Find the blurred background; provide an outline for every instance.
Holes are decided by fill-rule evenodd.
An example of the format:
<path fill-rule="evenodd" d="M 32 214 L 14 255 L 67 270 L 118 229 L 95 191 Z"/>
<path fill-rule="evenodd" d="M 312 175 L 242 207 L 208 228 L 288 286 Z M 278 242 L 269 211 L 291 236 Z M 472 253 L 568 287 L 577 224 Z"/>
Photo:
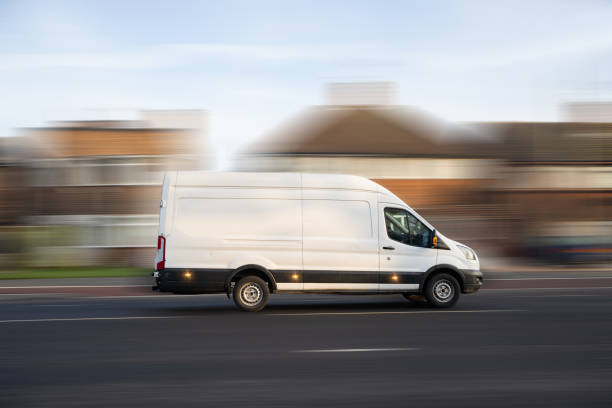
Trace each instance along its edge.
<path fill-rule="evenodd" d="M 5 277 L 70 268 L 96 273 L 97 268 L 153 269 L 161 179 L 165 170 L 291 171 L 360 174 L 382 184 L 418 211 L 447 236 L 470 245 L 480 254 L 484 270 L 511 269 L 531 265 L 572 267 L 612 265 L 612 27 L 610 2 L 428 2 L 221 2 L 51 2 L 9 1 L 0 3 L 0 274 Z"/>
<path fill-rule="evenodd" d="M 612 128 L 612 2 L 608 0 L 433 0 L 429 1 L 363 0 L 129 0 L 0 0 L 0 407 L 169 406 L 325 407 L 432 406 L 612 407 Z M 392 191 L 447 236 L 470 246 L 479 254 L 485 283 L 476 295 L 464 296 L 453 310 L 434 310 L 414 297 L 276 294 L 258 315 L 239 312 L 224 293 L 189 296 L 151 292 L 163 172 L 169 170 L 348 173 L 368 177 Z"/>

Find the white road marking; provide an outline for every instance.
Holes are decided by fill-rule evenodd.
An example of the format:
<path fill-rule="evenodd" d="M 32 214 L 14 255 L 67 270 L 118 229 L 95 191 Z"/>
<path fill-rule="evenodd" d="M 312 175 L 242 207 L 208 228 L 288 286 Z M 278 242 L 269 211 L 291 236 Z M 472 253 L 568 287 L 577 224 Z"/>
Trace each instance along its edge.
<path fill-rule="evenodd" d="M 44 285 L 42 286 L 0 286 L 0 290 L 5 289 L 36 289 L 59 288 L 122 288 L 145 287 L 150 287 L 154 285 Z"/>
<path fill-rule="evenodd" d="M 358 352 L 379 352 L 402 351 L 414 351 L 421 350 L 418 348 L 354 348 L 350 349 L 336 349 L 302 350 L 295 350 L 291 352 L 298 353 L 335 353 Z"/>
<path fill-rule="evenodd" d="M 90 321 L 113 320 L 129 320 L 152 319 L 164 319 L 181 318 L 185 316 L 128 316 L 126 317 L 93 317 L 71 318 L 54 318 L 32 319 L 22 319 L 0 320 L 0 323 L 23 323 L 46 322 L 74 321 Z"/>
<path fill-rule="evenodd" d="M 30 306 L 37 307 L 76 307 L 80 305 L 74 304 L 41 304 L 39 305 L 32 305 Z"/>
<path fill-rule="evenodd" d="M 146 299 L 147 298 L 156 298 L 160 299 L 169 298 L 184 298 L 188 297 L 201 296 L 206 294 L 156 294 L 154 295 L 117 295 L 103 296 L 87 297 L 87 299 L 94 299 L 98 300 L 111 299 L 121 299 L 132 298 L 137 299 L 142 298 Z M 210 296 L 210 293 L 205 295 Z M 215 295 L 221 295 L 220 293 Z M 222 296 L 226 296 L 224 293 Z"/>
<path fill-rule="evenodd" d="M 99 300 L 128 299 L 132 298 L 135 299 L 144 298 L 142 299 L 153 298 L 161 299 L 170 298 L 182 298 L 200 296 L 221 296 L 226 297 L 226 294 L 188 294 L 190 295 L 180 294 L 176 295 L 170 294 L 140 295 L 121 295 L 99 296 L 90 296 L 77 294 L 66 292 L 61 292 L 43 293 L 39 292 L 23 293 L 0 293 L 0 299 L 4 296 L 28 296 L 32 297 L 43 296 L 47 297 L 52 296 L 57 297 L 57 295 L 67 295 L 79 297 L 79 300 Z"/>
<path fill-rule="evenodd" d="M 612 279 L 612 276 L 602 276 L 600 277 L 541 277 L 519 278 L 503 278 L 485 279 L 485 283 L 487 281 L 522 281 L 545 280 L 572 280 L 595 279 Z"/>
<path fill-rule="evenodd" d="M 51 297 L 49 296 L 57 297 L 57 295 L 69 295 L 69 293 L 60 292 L 46 293 L 42 293 L 39 292 L 35 293 L 0 293 L 0 299 L 1 297 L 10 296 L 29 296 L 33 297 L 38 296 L 44 296 Z"/>
<path fill-rule="evenodd" d="M 479 291 L 521 291 L 525 290 L 529 291 L 546 290 L 584 290 L 607 289 L 612 289 L 612 286 L 603 286 L 599 287 L 595 286 L 596 287 L 560 287 L 554 288 L 550 287 L 534 288 L 483 288 Z"/>
<path fill-rule="evenodd" d="M 534 295 L 529 295 L 515 296 L 513 297 L 524 298 L 549 298 L 570 297 L 593 297 L 602 296 L 606 296 L 608 295 L 600 294 L 564 294 L 546 295 L 542 295 L 536 294 Z"/>
<path fill-rule="evenodd" d="M 269 313 L 266 315 L 281 316 L 307 316 L 330 315 L 373 315 L 396 314 L 429 314 L 452 313 L 485 313 L 508 312 L 526 312 L 526 310 L 516 309 L 491 309 L 489 310 L 430 310 L 408 311 L 377 311 L 355 312 L 323 312 L 301 313 Z"/>

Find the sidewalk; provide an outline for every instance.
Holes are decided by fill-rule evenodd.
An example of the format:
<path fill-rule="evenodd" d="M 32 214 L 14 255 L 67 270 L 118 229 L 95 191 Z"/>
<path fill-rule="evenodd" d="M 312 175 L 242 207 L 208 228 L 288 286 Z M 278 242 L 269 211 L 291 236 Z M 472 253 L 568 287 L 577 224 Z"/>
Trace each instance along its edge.
<path fill-rule="evenodd" d="M 612 265 L 599 264 L 587 265 L 583 264 L 567 265 L 553 265 L 530 263 L 524 260 L 515 258 L 493 257 L 480 258 L 481 269 L 483 273 L 506 274 L 526 274 L 535 275 L 542 274 L 543 276 L 550 275 L 555 276 L 569 274 L 592 274 L 609 273 L 612 277 Z"/>
<path fill-rule="evenodd" d="M 37 279 L 0 280 L 0 295 L 39 295 L 70 296 L 98 297 L 117 296 L 143 296 L 155 294 L 164 295 L 156 292 L 152 292 L 153 277 L 110 277 L 108 278 L 71 278 Z"/>

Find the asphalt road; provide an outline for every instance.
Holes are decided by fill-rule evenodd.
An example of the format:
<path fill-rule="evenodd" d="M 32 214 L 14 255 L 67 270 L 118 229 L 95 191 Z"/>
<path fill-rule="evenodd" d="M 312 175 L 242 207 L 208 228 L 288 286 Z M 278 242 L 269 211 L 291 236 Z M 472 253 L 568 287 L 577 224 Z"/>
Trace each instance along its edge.
<path fill-rule="evenodd" d="M 97 298 L 7 297 L 0 299 L 0 407 L 27 406 L 206 406 L 290 407 L 465 406 L 549 406 L 560 407 L 612 406 L 612 288 L 589 289 L 486 290 L 462 298 L 456 307 L 447 312 L 409 303 L 399 296 L 274 296 L 264 312 L 252 314 L 237 311 L 225 296 L 193 296 Z"/>

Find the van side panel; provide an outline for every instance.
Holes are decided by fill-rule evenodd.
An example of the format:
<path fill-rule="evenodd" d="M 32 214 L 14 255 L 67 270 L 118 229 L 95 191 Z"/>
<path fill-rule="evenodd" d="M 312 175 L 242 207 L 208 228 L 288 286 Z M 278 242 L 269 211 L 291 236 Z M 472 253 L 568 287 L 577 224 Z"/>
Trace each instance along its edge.
<path fill-rule="evenodd" d="M 179 271 L 188 269 L 192 272 L 193 286 L 200 291 L 223 291 L 226 280 L 231 272 L 244 265 L 259 265 L 271 271 L 280 271 L 275 278 L 293 283 L 292 290 L 302 290 L 301 270 L 302 266 L 302 234 L 301 193 L 299 188 L 281 188 L 187 187 L 177 186 L 174 197 L 175 215 L 170 236 L 167 241 L 167 269 Z"/>
<path fill-rule="evenodd" d="M 378 245 L 378 229 L 376 213 L 377 194 L 373 192 L 354 190 L 303 188 L 303 232 L 304 290 L 377 290 L 379 268 Z"/>

